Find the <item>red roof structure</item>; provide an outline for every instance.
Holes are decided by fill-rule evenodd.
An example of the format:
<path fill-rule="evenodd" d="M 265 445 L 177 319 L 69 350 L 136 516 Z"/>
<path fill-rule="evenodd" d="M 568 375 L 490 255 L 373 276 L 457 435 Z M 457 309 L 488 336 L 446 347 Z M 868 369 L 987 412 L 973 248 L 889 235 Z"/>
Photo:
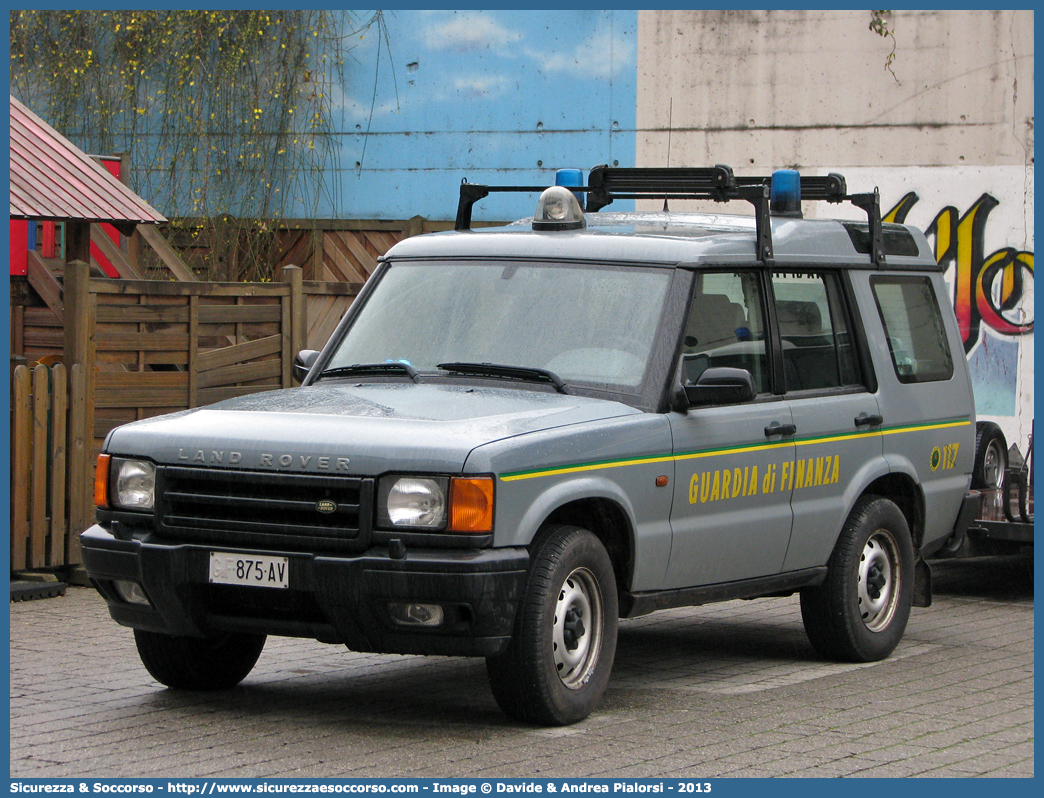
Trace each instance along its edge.
<path fill-rule="evenodd" d="M 120 227 L 130 224 L 155 224 L 167 220 L 140 197 L 110 175 L 108 171 L 80 150 L 12 96 L 10 100 L 10 215 L 12 219 L 75 220 L 112 223 Z"/>

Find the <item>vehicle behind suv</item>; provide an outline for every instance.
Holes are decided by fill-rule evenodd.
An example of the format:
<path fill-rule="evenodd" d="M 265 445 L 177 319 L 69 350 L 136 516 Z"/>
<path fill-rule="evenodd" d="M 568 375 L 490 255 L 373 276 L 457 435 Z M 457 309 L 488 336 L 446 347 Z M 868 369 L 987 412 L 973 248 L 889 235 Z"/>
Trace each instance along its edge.
<path fill-rule="evenodd" d="M 968 493 L 976 422 L 968 371 L 942 274 L 921 231 L 882 221 L 877 193 L 849 195 L 843 177 L 740 177 L 720 166 L 706 169 L 592 169 L 585 186 L 574 170 L 540 194 L 534 217 L 504 227 L 470 230 L 472 205 L 493 191 L 541 191 L 540 187 L 461 186 L 455 231 L 406 239 L 389 251 L 323 350 L 297 356 L 300 388 L 257 394 L 116 428 L 106 439 L 97 469 L 98 520 L 82 537 L 83 561 L 117 622 L 132 627 L 143 664 L 163 685 L 194 689 L 230 688 L 250 673 L 269 634 L 306 637 L 366 652 L 484 657 L 494 695 L 507 715 L 538 724 L 581 721 L 595 708 L 611 676 L 619 621 L 663 608 L 798 592 L 807 637 L 824 657 L 849 661 L 882 660 L 900 643 L 912 605 L 930 604 L 928 557 L 964 528 L 976 508 Z M 866 223 L 801 218 L 800 199 L 853 203 L 866 212 Z M 754 215 L 669 212 L 666 204 L 684 198 L 750 205 Z M 665 211 L 620 213 L 602 210 L 618 198 L 662 198 Z"/>

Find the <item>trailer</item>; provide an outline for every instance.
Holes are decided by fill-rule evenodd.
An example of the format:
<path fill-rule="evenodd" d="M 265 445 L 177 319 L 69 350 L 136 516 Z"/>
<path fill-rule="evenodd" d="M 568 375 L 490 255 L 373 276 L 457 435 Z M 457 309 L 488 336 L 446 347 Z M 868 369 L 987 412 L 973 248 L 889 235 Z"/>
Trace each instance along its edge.
<path fill-rule="evenodd" d="M 1003 449 L 1003 438 L 990 422 L 980 422 L 978 429 L 973 486 L 979 493 L 979 506 L 977 516 L 962 533 L 957 533 L 939 553 L 940 558 L 1006 555 L 1031 552 L 1034 541 L 1034 494 L 1033 435 L 1030 436 L 1027 454 L 1024 458 L 1015 445 L 1009 450 Z"/>

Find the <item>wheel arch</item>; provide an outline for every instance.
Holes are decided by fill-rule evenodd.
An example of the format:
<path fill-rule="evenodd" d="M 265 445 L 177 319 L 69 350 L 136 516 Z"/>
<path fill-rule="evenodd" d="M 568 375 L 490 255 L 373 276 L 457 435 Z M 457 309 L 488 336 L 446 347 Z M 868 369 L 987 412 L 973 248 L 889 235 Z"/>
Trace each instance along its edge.
<path fill-rule="evenodd" d="M 878 477 L 868 484 L 859 496 L 877 495 L 886 498 L 896 504 L 906 519 L 915 551 L 919 551 L 923 543 L 925 528 L 925 502 L 923 493 L 917 481 L 909 475 L 901 472 L 892 472 Z"/>
<path fill-rule="evenodd" d="M 627 494 L 614 482 L 603 477 L 586 475 L 549 486 L 527 502 L 528 506 L 518 525 L 515 545 L 526 545 L 532 554 L 539 546 L 542 538 L 542 531 L 557 525 L 572 525 L 587 529 L 601 541 L 611 560 L 618 589 L 621 593 L 629 590 L 634 575 L 636 556 L 636 536 L 637 524 L 634 509 Z"/>
<path fill-rule="evenodd" d="M 599 496 L 572 499 L 555 508 L 545 519 L 542 526 L 565 524 L 577 526 L 588 530 L 598 538 L 605 548 L 612 563 L 618 592 L 622 593 L 629 589 L 634 569 L 634 527 L 627 513 L 619 503 L 607 497 Z"/>

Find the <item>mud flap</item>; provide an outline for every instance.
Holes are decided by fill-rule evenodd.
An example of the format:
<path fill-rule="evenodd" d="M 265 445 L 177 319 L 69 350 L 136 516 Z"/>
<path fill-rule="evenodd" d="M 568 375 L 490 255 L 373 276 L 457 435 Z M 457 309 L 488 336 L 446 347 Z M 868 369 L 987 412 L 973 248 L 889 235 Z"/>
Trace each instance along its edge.
<path fill-rule="evenodd" d="M 931 606 L 932 600 L 932 577 L 930 567 L 927 561 L 918 557 L 915 563 L 913 606 L 921 608 L 926 608 Z"/>

